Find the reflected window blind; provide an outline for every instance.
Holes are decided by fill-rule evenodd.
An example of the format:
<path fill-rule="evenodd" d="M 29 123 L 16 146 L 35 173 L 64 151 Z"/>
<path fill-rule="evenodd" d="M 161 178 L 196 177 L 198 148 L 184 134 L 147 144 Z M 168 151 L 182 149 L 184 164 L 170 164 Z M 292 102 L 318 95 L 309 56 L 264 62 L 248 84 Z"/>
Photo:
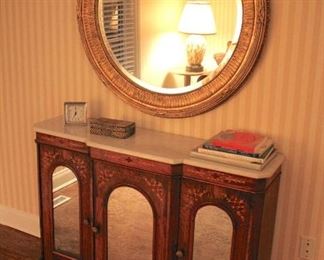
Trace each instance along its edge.
<path fill-rule="evenodd" d="M 105 31 L 107 39 L 116 58 L 123 67 L 130 73 L 134 75 L 138 74 L 136 50 L 137 48 L 136 34 L 137 30 L 136 21 L 137 14 L 136 5 L 136 0 L 103 0 L 103 19 Z"/>

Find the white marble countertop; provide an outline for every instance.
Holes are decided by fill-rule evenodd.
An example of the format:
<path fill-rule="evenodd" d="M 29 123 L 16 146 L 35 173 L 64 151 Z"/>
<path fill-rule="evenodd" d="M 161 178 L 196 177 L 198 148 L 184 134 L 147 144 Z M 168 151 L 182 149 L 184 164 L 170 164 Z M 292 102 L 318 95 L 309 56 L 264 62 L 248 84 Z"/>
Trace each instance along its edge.
<path fill-rule="evenodd" d="M 261 171 L 242 168 L 211 161 L 197 159 L 190 157 L 190 151 L 204 142 L 204 139 L 202 139 L 160 132 L 137 127 L 134 135 L 126 139 L 122 139 L 90 134 L 89 126 L 65 125 L 63 117 L 61 116 L 55 118 L 36 123 L 34 127 L 35 132 L 41 133 L 68 139 L 85 143 L 91 147 L 102 149 L 138 157 L 170 164 L 186 164 L 203 168 L 225 172 L 232 174 L 248 177 L 256 179 L 269 178 L 273 175 L 283 162 L 284 158 L 280 153 Z"/>

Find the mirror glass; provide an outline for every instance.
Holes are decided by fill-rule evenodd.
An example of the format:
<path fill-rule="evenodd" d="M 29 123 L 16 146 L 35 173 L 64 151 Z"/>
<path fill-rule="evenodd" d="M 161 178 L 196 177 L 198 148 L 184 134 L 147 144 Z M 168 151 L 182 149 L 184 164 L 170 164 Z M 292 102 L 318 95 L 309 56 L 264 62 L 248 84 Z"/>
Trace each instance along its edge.
<path fill-rule="evenodd" d="M 239 38 L 242 24 L 242 0 L 211 0 L 207 1 L 167 0 L 100 0 L 98 7 L 99 23 L 103 40 L 104 40 L 107 50 L 113 58 L 119 69 L 129 78 L 142 87 L 153 92 L 165 94 L 176 94 L 189 92 L 199 88 L 214 78 L 229 60 L 235 48 Z M 197 41 L 194 37 L 192 41 L 193 35 L 199 35 L 204 41 L 203 45 L 205 49 L 202 63 L 203 71 L 187 71 L 188 60 L 187 55 L 187 45 Z M 200 26 L 199 22 L 205 14 L 198 13 L 200 6 L 206 6 L 211 12 L 211 19 L 204 24 Z M 193 3 L 189 19 L 185 19 L 184 11 L 187 2 Z M 207 28 L 209 24 L 214 24 L 214 28 L 209 31 L 201 31 Z M 179 25 L 182 20 L 182 27 Z M 192 28 L 197 27 L 196 31 Z"/>
<path fill-rule="evenodd" d="M 231 244 L 232 240 L 233 228 L 232 222 L 230 218 L 226 212 L 219 208 L 215 206 L 204 206 L 198 210 L 195 219 L 194 241 L 193 254 L 193 259 L 196 260 L 204 259 L 205 260 L 229 260 L 231 255 Z"/>
<path fill-rule="evenodd" d="M 127 187 L 121 187 L 114 190 L 109 197 L 108 204 L 107 218 L 108 228 L 108 260 L 115 260 L 126 259 L 131 260 L 152 260 L 153 232 L 153 215 L 151 206 L 145 197 L 135 189 Z"/>
<path fill-rule="evenodd" d="M 80 228 L 79 219 L 79 187 L 77 179 L 73 172 L 66 167 L 61 166 L 56 168 L 52 176 L 53 197 L 54 231 L 54 247 L 56 251 L 61 252 L 69 256 L 76 257 L 80 257 L 80 233 L 79 226 Z"/>

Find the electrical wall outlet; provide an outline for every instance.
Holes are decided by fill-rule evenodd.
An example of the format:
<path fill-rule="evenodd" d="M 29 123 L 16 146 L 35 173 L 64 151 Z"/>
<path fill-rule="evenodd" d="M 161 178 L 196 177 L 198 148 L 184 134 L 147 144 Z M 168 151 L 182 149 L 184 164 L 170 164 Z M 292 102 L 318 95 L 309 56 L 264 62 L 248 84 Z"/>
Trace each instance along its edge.
<path fill-rule="evenodd" d="M 302 236 L 300 242 L 300 249 L 299 256 L 303 259 L 312 259 L 314 258 L 315 244 L 315 239 L 307 237 Z"/>

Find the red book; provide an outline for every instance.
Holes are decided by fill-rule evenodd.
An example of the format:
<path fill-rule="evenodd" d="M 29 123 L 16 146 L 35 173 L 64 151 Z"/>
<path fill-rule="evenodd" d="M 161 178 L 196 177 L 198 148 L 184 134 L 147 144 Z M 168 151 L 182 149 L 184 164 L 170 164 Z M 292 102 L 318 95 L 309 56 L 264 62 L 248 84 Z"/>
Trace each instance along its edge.
<path fill-rule="evenodd" d="M 226 130 L 222 131 L 213 138 L 211 139 L 210 144 L 220 148 L 240 151 L 245 153 L 249 153 L 253 154 L 255 153 L 259 153 L 266 149 L 269 144 L 269 137 L 256 133 L 252 133 L 247 131 L 237 130 Z"/>

